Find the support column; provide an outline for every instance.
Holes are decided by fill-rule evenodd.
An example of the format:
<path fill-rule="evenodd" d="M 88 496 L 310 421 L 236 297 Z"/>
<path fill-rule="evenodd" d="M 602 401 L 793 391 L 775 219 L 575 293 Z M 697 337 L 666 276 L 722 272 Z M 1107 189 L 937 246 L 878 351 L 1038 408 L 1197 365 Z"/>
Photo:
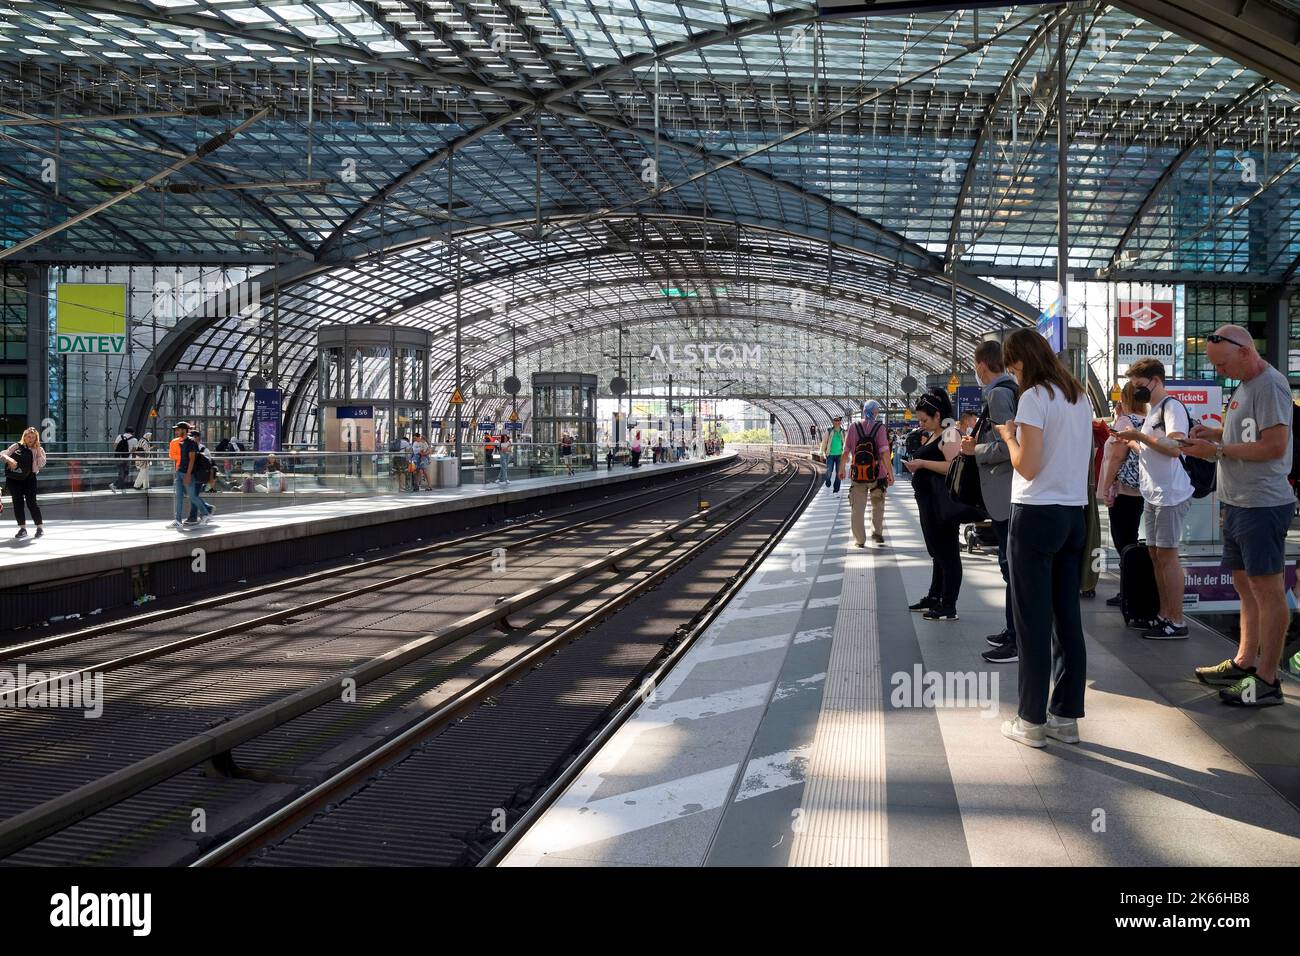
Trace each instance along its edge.
<path fill-rule="evenodd" d="M 1289 372 L 1289 315 L 1290 293 L 1286 287 L 1279 286 L 1269 292 L 1266 303 L 1265 320 L 1266 360 L 1285 375 Z"/>
<path fill-rule="evenodd" d="M 48 353 L 48 268 L 44 266 L 26 266 L 27 352 L 27 418 L 29 423 L 39 426 L 41 421 L 49 416 Z"/>

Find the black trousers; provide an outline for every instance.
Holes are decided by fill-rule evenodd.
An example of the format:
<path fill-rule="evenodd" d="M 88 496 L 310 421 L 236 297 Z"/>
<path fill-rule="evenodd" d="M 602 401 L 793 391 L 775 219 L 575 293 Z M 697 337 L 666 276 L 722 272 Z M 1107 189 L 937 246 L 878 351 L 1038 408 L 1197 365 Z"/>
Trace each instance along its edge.
<path fill-rule="evenodd" d="M 1140 523 L 1144 508 L 1144 499 L 1139 495 L 1121 495 L 1116 495 L 1115 506 L 1108 508 L 1111 537 L 1117 551 L 1122 552 L 1125 547 L 1137 542 Z"/>
<path fill-rule="evenodd" d="M 42 523 L 42 515 L 37 502 L 36 492 L 37 478 L 36 474 L 31 474 L 21 479 L 7 478 L 8 489 L 12 499 L 17 524 L 21 527 L 26 525 L 26 512 L 30 510 L 34 523 L 39 527 Z"/>
<path fill-rule="evenodd" d="M 1000 571 L 1005 583 L 1005 590 L 1004 601 L 1006 629 L 1009 638 L 1013 642 L 1016 634 L 1008 559 L 1009 546 L 1010 518 L 1004 521 L 991 521 L 998 539 L 998 559 Z"/>
<path fill-rule="evenodd" d="M 1045 724 L 1047 711 L 1064 718 L 1084 717 L 1084 694 L 1086 682 L 1086 651 L 1081 620 L 1079 587 L 1082 563 L 1086 560 L 1087 530 L 1083 506 L 1013 504 L 1009 540 L 1009 561 L 1019 657 L 1018 689 L 1019 695 L 1018 715 L 1027 722 Z"/>
<path fill-rule="evenodd" d="M 928 553 L 932 559 L 932 576 L 928 596 L 946 608 L 955 607 L 961 586 L 963 574 L 961 559 L 960 527 L 959 523 L 935 521 L 926 498 L 918 496 L 917 500 L 923 536 Z"/>

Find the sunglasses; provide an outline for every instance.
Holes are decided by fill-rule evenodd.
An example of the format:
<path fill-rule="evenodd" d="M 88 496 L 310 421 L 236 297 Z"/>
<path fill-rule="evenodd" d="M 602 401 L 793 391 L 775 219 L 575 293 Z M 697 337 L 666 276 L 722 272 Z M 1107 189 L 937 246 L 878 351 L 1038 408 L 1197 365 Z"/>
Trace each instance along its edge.
<path fill-rule="evenodd" d="M 1235 339 L 1217 334 L 1211 334 L 1207 336 L 1207 341 L 1214 344 L 1218 344 L 1226 342 L 1238 347 L 1246 347 L 1246 345 L 1235 340 Z"/>

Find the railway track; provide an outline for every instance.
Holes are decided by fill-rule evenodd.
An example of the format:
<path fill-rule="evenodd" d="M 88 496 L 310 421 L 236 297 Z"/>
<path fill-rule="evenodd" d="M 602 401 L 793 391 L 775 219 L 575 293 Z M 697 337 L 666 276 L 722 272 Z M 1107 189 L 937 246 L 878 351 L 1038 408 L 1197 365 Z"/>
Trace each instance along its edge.
<path fill-rule="evenodd" d="M 476 862 L 511 823 L 527 812 L 538 792 L 560 774 L 567 759 L 604 726 L 619 707 L 636 705 L 643 682 L 695 629 L 702 629 L 733 588 L 712 581 L 698 598 L 665 621 L 661 606 L 644 597 L 693 561 L 700 561 L 700 578 L 720 564 L 737 569 L 729 578 L 736 587 L 754 558 L 767 553 L 817 488 L 817 475 L 794 469 L 781 484 L 702 540 L 694 542 L 626 590 L 564 624 L 451 697 L 421 720 L 336 772 L 288 804 L 201 857 L 195 865 L 208 866 L 247 862 L 257 865 L 461 865 Z M 699 555 L 723 547 L 707 564 Z M 742 528 L 750 540 L 727 539 Z"/>
<path fill-rule="evenodd" d="M 135 748 L 114 736 L 112 745 L 128 753 L 120 766 L 81 782 L 61 770 L 53 775 L 62 792 L 43 798 L 0 824 L 0 855 L 16 854 L 10 862 L 101 862 L 149 859 L 146 834 L 175 829 L 177 808 L 194 803 L 197 791 L 225 788 L 223 794 L 198 797 L 223 820 L 242 811 L 236 809 L 260 786 L 253 803 L 279 802 L 350 751 L 367 750 L 374 742 L 363 733 L 385 733 L 427 708 L 420 703 L 440 688 L 452 692 L 477 666 L 490 667 L 514 650 L 511 641 L 545 633 L 548 623 L 580 612 L 588 593 L 637 576 L 669 551 L 691 546 L 687 538 L 703 535 L 722 513 L 756 491 L 751 487 L 706 510 L 647 533 L 633 527 L 640 538 L 608 555 L 586 562 L 511 599 L 472 613 L 454 625 L 387 651 L 284 695 L 280 686 L 269 687 L 269 702 L 217 720 L 215 727 L 166 746 L 168 733 L 148 735 Z M 143 708 L 157 706 L 176 670 L 199 669 L 217 637 L 205 634 L 141 648 L 132 662 L 116 667 L 130 680 L 131 698 Z M 395 588 L 427 576 L 430 569 L 397 570 L 374 590 Z M 596 525 L 641 507 L 610 507 L 610 503 L 576 510 L 600 512 L 581 524 Z M 497 548 L 442 561 L 433 568 L 444 573 L 490 557 Z M 367 691 L 362 706 L 340 704 L 339 685 L 346 680 Z M 512 548 L 561 537 L 573 526 L 515 537 Z M 59 842 L 66 827 L 93 835 L 94 854 L 78 854 L 79 836 Z M 117 632 L 97 627 L 94 634 L 66 635 L 53 639 L 60 648 Z M 466 547 L 491 535 L 487 532 L 414 550 L 425 555 L 453 544 Z M 189 846 L 172 846 L 157 858 L 167 862 L 206 842 L 200 830 Z M 231 626 L 256 635 L 268 622 L 254 617 Z M 314 601 L 271 612 L 273 620 L 291 619 Z M 721 480 L 715 475 L 674 490 L 673 498 Z M 368 567 L 388 565 L 413 557 L 410 551 L 368 563 Z M 306 576 L 312 584 L 356 569 L 344 568 Z M 316 600 L 336 606 L 347 590 Z M 197 764 L 206 764 L 207 776 L 183 774 Z M 240 745 L 241 760 L 252 767 L 237 765 L 230 753 Z M 152 623 L 162 626 L 177 615 L 168 612 Z M 546 518 L 514 526 L 513 533 L 533 526 Z M 653 489 L 662 505 L 670 491 Z M 278 593 L 274 587 L 253 589 L 263 595 Z M 225 700 L 231 688 L 213 688 Z M 526 611 L 537 619 L 525 622 L 518 616 Z M 579 592 L 569 592 L 578 581 L 587 581 Z M 645 499 L 644 493 L 617 500 Z"/>

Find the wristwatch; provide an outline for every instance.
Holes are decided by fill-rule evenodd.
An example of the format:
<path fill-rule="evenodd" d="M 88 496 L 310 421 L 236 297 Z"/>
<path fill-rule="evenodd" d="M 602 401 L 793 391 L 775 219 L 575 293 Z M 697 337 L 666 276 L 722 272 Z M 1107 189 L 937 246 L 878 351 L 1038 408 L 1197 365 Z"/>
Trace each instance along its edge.
<path fill-rule="evenodd" d="M 1216 452 L 1215 453 L 1215 461 L 1219 461 L 1223 459 L 1224 455 L 1224 443 L 1220 442 L 1215 445 Z"/>

